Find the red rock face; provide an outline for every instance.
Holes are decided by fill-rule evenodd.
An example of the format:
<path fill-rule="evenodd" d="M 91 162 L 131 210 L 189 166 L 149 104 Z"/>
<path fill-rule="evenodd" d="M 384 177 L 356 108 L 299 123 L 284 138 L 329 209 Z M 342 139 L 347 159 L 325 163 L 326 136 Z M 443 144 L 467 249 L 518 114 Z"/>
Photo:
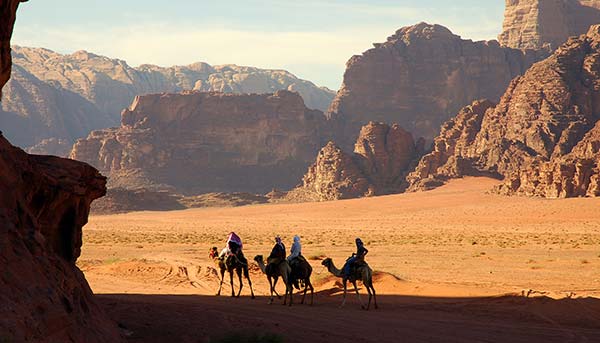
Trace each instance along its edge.
<path fill-rule="evenodd" d="M 14 342 L 120 342 L 121 338 L 116 326 L 95 302 L 91 291 L 82 273 L 75 265 L 81 249 L 82 226 L 86 223 L 91 202 L 104 194 L 106 180 L 93 168 L 82 163 L 53 157 L 28 155 L 12 145 L 0 134 L 0 222 L 2 226 L 0 233 L 0 324 L 0 340 Z M 9 0 L 0 3 L 0 89 L 10 77 L 10 57 L 9 42 L 19 1 Z"/>
<path fill-rule="evenodd" d="M 16 12 L 21 0 L 3 0 L 0 4 L 0 17 L 2 20 L 0 23 L 0 100 L 2 96 L 1 88 L 8 82 L 10 77 L 12 64 L 10 42 L 16 17 Z"/>
<path fill-rule="evenodd" d="M 351 148 L 351 137 L 356 137 L 361 127 L 370 121 L 397 123 L 417 137 L 424 137 L 431 141 L 438 134 L 441 124 L 456 114 L 459 109 L 477 99 L 486 98 L 497 101 L 515 76 L 522 74 L 536 61 L 545 56 L 545 52 L 523 51 L 500 47 L 496 41 L 476 42 L 461 39 L 442 26 L 422 23 L 417 25 L 400 29 L 385 42 L 349 60 L 344 77 L 344 82 L 329 110 L 330 116 L 341 121 L 343 125 L 336 140 L 345 148 Z"/>
<path fill-rule="evenodd" d="M 481 125 L 485 113 L 488 109 L 492 109 L 496 105 L 487 100 L 477 101 L 472 104 L 462 109 L 456 117 L 451 119 L 443 125 L 439 136 L 434 140 L 433 151 L 422 157 L 415 170 L 406 178 L 410 185 L 409 191 L 422 190 L 427 190 L 441 185 L 448 179 L 472 174 L 474 171 L 470 162 L 464 160 L 464 156 L 469 156 L 469 150 L 473 145 L 477 136 L 481 129 Z"/>
<path fill-rule="evenodd" d="M 372 122 L 362 128 L 355 145 L 354 154 L 347 154 L 332 142 L 328 143 L 319 153 L 315 162 L 308 170 L 303 179 L 303 185 L 288 194 L 289 200 L 313 200 L 322 201 L 353 198 L 402 192 L 405 186 L 404 177 L 417 158 L 423 154 L 423 140 L 414 141 L 412 135 L 397 125 L 390 126 L 386 124 Z"/>
<path fill-rule="evenodd" d="M 238 191 L 267 192 L 274 187 L 286 189 L 292 188 L 321 146 L 323 137 L 329 136 L 323 112 L 307 109 L 299 95 L 286 91 L 279 91 L 274 94 L 254 95 L 190 92 L 178 94 L 152 95 L 137 97 L 130 110 L 123 111 L 121 128 L 92 132 L 87 139 L 78 141 L 72 150 L 71 158 L 91 163 L 109 176 L 111 186 L 133 189 L 137 188 L 172 189 L 189 194 L 197 193 Z"/>
<path fill-rule="evenodd" d="M 353 156 L 344 152 L 331 141 L 326 146 L 321 149 L 318 154 L 315 163 L 309 168 L 307 173 L 303 179 L 303 186 L 301 190 L 308 198 L 305 200 L 313 200 L 324 201 L 362 197 L 369 194 L 369 183 L 353 158 Z"/>
<path fill-rule="evenodd" d="M 96 303 L 82 272 L 74 265 L 79 256 L 82 242 L 82 227 L 86 224 L 91 201 L 104 194 L 106 181 L 94 168 L 81 163 L 54 157 L 27 155 L 0 136 L 0 221 L 3 227 L 0 237 L 0 304 L 0 337 L 13 341 L 110 342 L 121 340 L 116 326 Z"/>
<path fill-rule="evenodd" d="M 451 130 L 443 130 L 441 137 L 436 140 L 436 150 L 423 158 L 417 170 L 410 177 L 411 189 L 419 189 L 432 175 L 440 179 L 480 173 L 491 173 L 506 177 L 506 183 L 499 191 L 510 194 L 514 193 L 552 197 L 567 197 L 589 195 L 596 195 L 598 156 L 597 152 L 598 128 L 594 129 L 600 119 L 600 26 L 593 26 L 587 34 L 570 40 L 562 46 L 549 58 L 533 66 L 525 75 L 514 80 L 497 106 L 489 109 L 483 114 L 467 108 L 448 126 L 463 127 L 454 134 Z M 448 139 L 448 137 L 458 136 L 458 132 L 470 132 L 464 138 L 461 134 L 460 139 Z M 452 170 L 452 163 L 462 163 L 461 171 Z"/>
<path fill-rule="evenodd" d="M 560 198 L 588 196 L 593 197 L 600 196 L 600 120 L 573 149 L 570 153 L 563 157 L 540 163 L 536 163 L 530 167 L 520 171 L 509 174 L 504 183 L 498 189 L 499 193 L 510 194 L 518 194 L 530 196 L 538 196 L 552 198 Z"/>
<path fill-rule="evenodd" d="M 503 31 L 498 38 L 499 42 L 504 46 L 522 49 L 538 49 L 547 48 L 552 50 L 557 48 L 572 36 L 576 36 L 586 33 L 591 25 L 600 23 L 600 0 L 507 0 L 503 27 Z"/>

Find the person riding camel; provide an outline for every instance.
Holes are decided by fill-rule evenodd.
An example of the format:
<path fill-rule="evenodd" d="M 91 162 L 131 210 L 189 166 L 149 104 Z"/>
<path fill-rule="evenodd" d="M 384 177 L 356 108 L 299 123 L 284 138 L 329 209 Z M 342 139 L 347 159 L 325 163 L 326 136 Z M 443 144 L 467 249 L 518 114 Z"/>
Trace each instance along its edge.
<path fill-rule="evenodd" d="M 293 284 L 296 289 L 299 289 L 299 285 L 298 280 L 295 276 L 296 269 L 301 262 L 306 262 L 305 258 L 302 256 L 301 251 L 302 248 L 299 235 L 294 235 L 294 241 L 291 248 L 290 254 L 287 258 L 289 264 L 292 269 L 292 274 Z"/>
<path fill-rule="evenodd" d="M 219 256 L 218 248 L 216 247 L 212 247 L 209 251 L 209 258 L 213 260 Z"/>
<path fill-rule="evenodd" d="M 275 242 L 276 242 L 272 249 L 272 250 L 267 260 L 267 269 L 270 269 L 278 265 L 283 261 L 285 260 L 286 251 L 285 246 L 279 236 L 275 236 Z"/>
<path fill-rule="evenodd" d="M 367 255 L 368 251 L 369 250 L 364 247 L 363 241 L 359 238 L 355 238 L 357 239 L 355 240 L 357 249 L 356 253 L 353 253 L 351 257 L 346 261 L 346 263 L 343 268 L 343 271 L 347 278 L 348 277 L 349 277 L 354 266 L 355 266 L 356 262 L 360 262 L 364 261 L 364 257 Z"/>
<path fill-rule="evenodd" d="M 290 254 L 287 258 L 287 259 L 290 264 L 290 265 L 294 264 L 298 262 L 298 259 L 303 258 L 301 254 L 301 249 L 302 249 L 299 235 L 295 235 L 293 239 L 294 241 L 291 248 Z"/>
<path fill-rule="evenodd" d="M 224 259 L 226 255 L 232 255 L 238 258 L 238 256 L 242 251 L 243 244 L 241 239 L 235 232 L 231 232 L 228 236 L 226 246 L 221 252 L 219 255 L 219 259 Z"/>

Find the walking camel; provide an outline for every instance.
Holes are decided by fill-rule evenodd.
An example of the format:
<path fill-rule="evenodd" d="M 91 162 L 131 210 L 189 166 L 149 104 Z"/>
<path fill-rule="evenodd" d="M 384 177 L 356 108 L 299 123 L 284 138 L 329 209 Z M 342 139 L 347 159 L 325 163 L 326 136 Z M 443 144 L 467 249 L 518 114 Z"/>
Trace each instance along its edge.
<path fill-rule="evenodd" d="M 270 288 L 270 295 L 269 304 L 272 304 L 273 300 L 273 293 L 275 293 L 280 299 L 280 295 L 276 292 L 275 287 L 280 276 L 281 277 L 286 287 L 283 305 L 287 305 L 286 304 L 288 293 L 290 298 L 289 306 L 292 306 L 292 297 L 293 289 L 290 278 L 291 269 L 287 261 L 288 260 L 284 260 L 275 267 L 277 268 L 271 268 L 268 272 L 262 255 L 257 255 L 254 259 L 257 263 L 261 271 L 266 275 L 269 282 Z"/>
<path fill-rule="evenodd" d="M 378 308 L 375 290 L 372 281 L 372 271 L 366 262 L 357 263 L 357 265 L 353 272 L 348 277 L 340 270 L 336 268 L 331 258 L 327 258 L 322 261 L 322 265 L 326 267 L 330 273 L 337 277 L 342 278 L 344 290 L 342 303 L 340 307 L 344 306 L 346 301 L 347 285 L 347 281 L 350 281 L 353 285 L 362 309 L 369 310 L 371 302 L 373 298 L 375 310 Z M 369 299 L 366 309 L 362 301 L 356 284 L 357 280 L 361 280 L 369 295 Z"/>
<path fill-rule="evenodd" d="M 240 295 L 243 287 L 242 276 L 242 271 L 244 276 L 248 281 L 251 293 L 251 298 L 254 299 L 255 297 L 252 286 L 252 283 L 250 278 L 247 260 L 244 256 L 243 253 L 239 252 L 238 255 L 228 255 L 225 260 L 217 259 L 220 271 L 221 279 L 218 291 L 216 295 L 219 296 L 221 292 L 222 287 L 224 280 L 224 275 L 226 270 L 229 274 L 232 293 L 232 297 L 236 297 L 234 289 L 233 278 L 234 270 L 238 276 L 240 287 L 237 296 L 238 298 Z"/>
<path fill-rule="evenodd" d="M 304 288 L 303 293 L 301 304 L 304 304 L 305 297 L 308 289 L 310 289 L 311 293 L 311 300 L 310 305 L 313 306 L 314 296 L 314 289 L 310 280 L 312 273 L 312 266 L 303 258 L 297 261 L 296 263 L 292 263 L 291 272 L 291 283 L 295 285 L 298 289 L 298 282 Z"/>

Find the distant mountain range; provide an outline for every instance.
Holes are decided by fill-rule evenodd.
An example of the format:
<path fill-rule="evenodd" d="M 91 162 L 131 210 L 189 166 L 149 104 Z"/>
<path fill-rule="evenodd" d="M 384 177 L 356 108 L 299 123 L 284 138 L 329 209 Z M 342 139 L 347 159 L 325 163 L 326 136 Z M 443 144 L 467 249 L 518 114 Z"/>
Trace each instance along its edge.
<path fill-rule="evenodd" d="M 79 51 L 69 55 L 63 55 L 47 49 L 13 46 L 13 75 L 3 92 L 2 107 L 3 113 L 0 117 L 0 129 L 13 143 L 36 153 L 67 155 L 76 139 L 87 136 L 91 131 L 119 125 L 121 111 L 130 105 L 136 95 L 167 92 L 171 93 L 187 90 L 214 91 L 228 93 L 272 93 L 278 90 L 294 91 L 300 94 L 308 108 L 326 110 L 336 93 L 326 88 L 318 87 L 311 82 L 303 80 L 284 70 L 271 70 L 233 65 L 212 66 L 205 63 L 196 63 L 186 66 L 161 67 L 153 65 L 142 65 L 135 68 L 128 65 L 125 61 L 97 55 L 84 51 Z"/>

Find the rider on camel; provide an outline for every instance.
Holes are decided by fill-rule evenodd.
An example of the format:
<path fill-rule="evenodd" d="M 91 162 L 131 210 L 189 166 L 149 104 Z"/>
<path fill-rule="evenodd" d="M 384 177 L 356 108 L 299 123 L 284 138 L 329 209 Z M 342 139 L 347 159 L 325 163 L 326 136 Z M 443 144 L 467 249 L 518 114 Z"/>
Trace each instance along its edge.
<path fill-rule="evenodd" d="M 291 253 L 287 258 L 287 259 L 290 264 L 291 265 L 297 263 L 301 259 L 303 259 L 303 256 L 301 255 L 302 245 L 301 247 L 300 237 L 296 234 L 293 239 L 294 241 L 291 248 Z"/>
<path fill-rule="evenodd" d="M 268 269 L 272 268 L 277 265 L 278 265 L 285 260 L 286 251 L 285 246 L 279 236 L 275 236 L 275 244 L 267 260 L 267 267 Z"/>
<path fill-rule="evenodd" d="M 347 278 L 348 277 L 350 276 L 352 268 L 353 268 L 356 262 L 360 262 L 364 261 L 364 258 L 368 252 L 360 238 L 356 238 L 356 245 L 357 249 L 356 253 L 353 253 L 351 257 L 347 260 L 345 266 L 344 264 L 343 271 Z"/>
<path fill-rule="evenodd" d="M 219 259 L 224 259 L 226 255 L 228 255 L 226 256 L 232 255 L 238 258 L 238 255 L 242 252 L 242 248 L 243 246 L 241 238 L 234 232 L 230 232 L 229 237 L 228 235 L 226 246 L 221 252 L 219 255 Z"/>

